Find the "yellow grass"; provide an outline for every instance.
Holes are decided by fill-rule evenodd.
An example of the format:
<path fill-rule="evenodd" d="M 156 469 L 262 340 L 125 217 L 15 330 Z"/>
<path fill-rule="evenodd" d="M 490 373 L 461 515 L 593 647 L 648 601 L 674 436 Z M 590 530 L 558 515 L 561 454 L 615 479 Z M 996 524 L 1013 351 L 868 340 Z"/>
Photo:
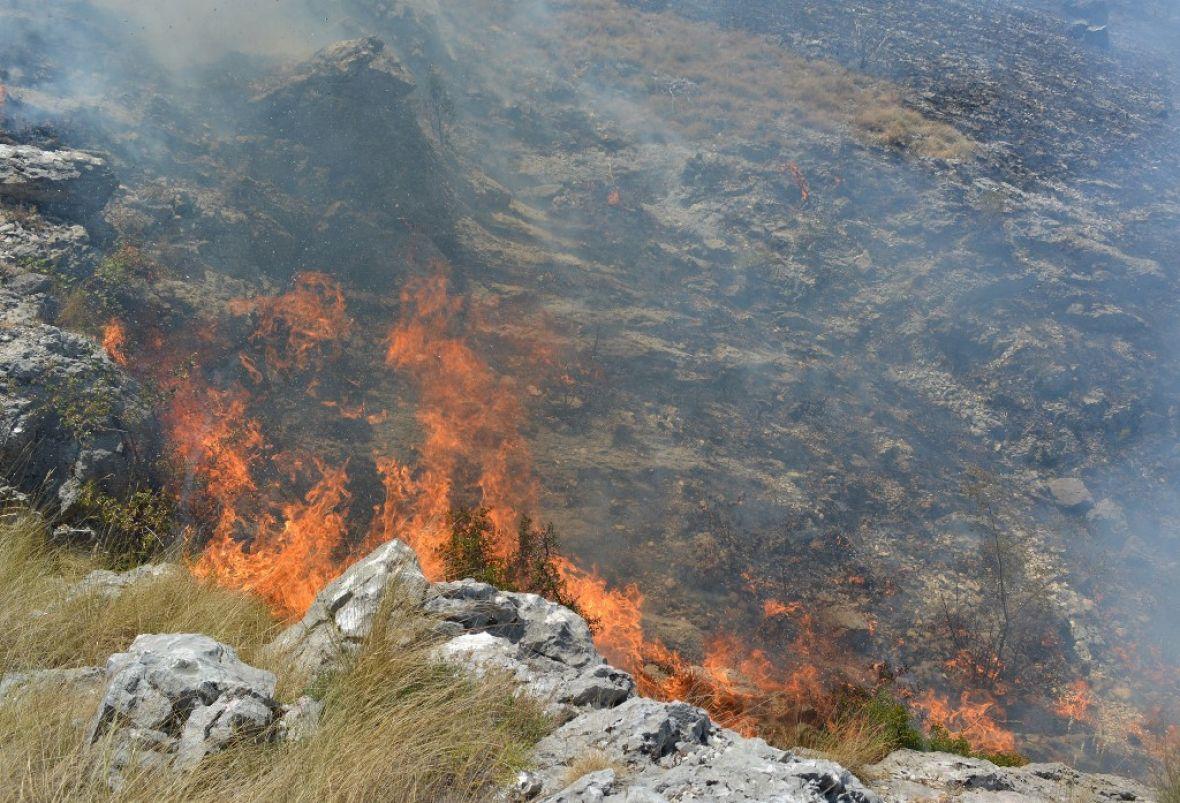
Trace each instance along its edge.
<path fill-rule="evenodd" d="M 515 698 L 508 679 L 471 680 L 432 660 L 428 623 L 415 609 L 390 610 L 391 628 L 375 634 L 344 669 L 303 690 L 281 665 L 272 665 L 291 695 L 304 690 L 325 703 L 323 719 L 313 736 L 297 743 L 240 744 L 206 760 L 197 770 L 180 775 L 161 770 L 132 772 L 117 794 L 104 784 L 111 751 L 104 744 L 88 749 L 83 746 L 85 728 L 97 702 L 95 694 L 50 688 L 27 690 L 0 704 L 0 797 L 25 801 L 386 801 L 452 801 L 488 799 L 493 787 L 524 766 L 533 745 L 552 725 L 535 703 Z M 31 518 L 17 525 L 0 525 L 0 617 L 5 623 L 0 650 L 6 668 L 100 664 L 110 652 L 125 647 L 138 632 L 206 632 L 238 648 L 243 657 L 265 655 L 261 649 L 278 627 L 257 600 L 203 584 L 182 572 L 175 577 L 146 583 L 113 601 L 95 597 L 67 603 L 66 588 L 92 566 L 87 560 L 41 547 L 42 528 Z"/>
<path fill-rule="evenodd" d="M 899 87 L 823 60 L 811 60 L 792 54 L 776 42 L 749 32 L 725 30 L 714 24 L 690 20 L 672 12 L 644 13 L 611 0 L 581 0 L 553 4 L 552 25 L 535 38 L 523 37 L 501 56 L 532 64 L 526 43 L 533 40 L 548 48 L 557 60 L 572 65 L 575 77 L 603 71 L 657 111 L 683 135 L 691 139 L 726 138 L 736 133 L 786 145 L 791 125 L 825 130 L 844 129 L 865 143 L 931 158 L 959 160 L 971 157 L 976 143 L 949 124 L 928 118 L 904 105 Z"/>

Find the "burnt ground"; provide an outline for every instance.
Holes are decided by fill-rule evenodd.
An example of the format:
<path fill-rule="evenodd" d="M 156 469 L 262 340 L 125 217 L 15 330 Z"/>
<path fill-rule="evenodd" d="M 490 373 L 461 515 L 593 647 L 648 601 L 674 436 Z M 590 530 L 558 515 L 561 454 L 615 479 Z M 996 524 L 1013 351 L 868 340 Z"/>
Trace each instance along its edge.
<path fill-rule="evenodd" d="M 79 103 L 75 72 L 52 62 L 53 46 L 24 52 L 7 74 L 9 129 L 113 153 L 126 188 L 107 219 L 175 270 L 175 284 L 160 289 L 178 320 L 217 314 L 216 301 L 250 288 L 281 288 L 298 269 L 326 270 L 342 279 L 373 342 L 396 314 L 396 289 L 434 253 L 450 261 L 455 282 L 472 297 L 509 304 L 556 345 L 561 364 L 532 365 L 502 320 L 484 341 L 493 364 L 515 378 L 526 405 L 543 517 L 555 521 L 567 550 L 617 584 L 636 581 L 646 592 L 646 628 L 696 660 L 715 633 L 736 630 L 786 665 L 805 660 L 787 650 L 799 627 L 790 617 L 764 617 L 764 602 L 802 603 L 850 667 L 887 660 L 904 684 L 954 695 L 962 688 L 999 685 L 1025 751 L 1109 768 L 1140 758 L 1144 730 L 1177 718 L 1176 590 L 1177 364 L 1173 349 L 1180 205 L 1176 192 L 1173 64 L 1145 32 L 1154 27 L 1115 3 L 1109 51 L 1071 38 L 1064 14 L 1050 3 L 732 3 L 629 7 L 608 3 L 400 3 L 351 0 L 344 29 L 386 41 L 384 61 L 339 74 L 313 64 L 282 69 L 237 55 L 171 81 L 129 81 L 138 59 L 114 25 L 87 11 L 52 29 L 58 38 L 108 42 L 91 69 L 118 77 L 120 93 Z M 947 665 L 961 646 L 946 633 L 946 600 L 994 608 L 986 583 L 987 518 L 965 488 L 977 467 L 987 474 L 987 495 L 1028 607 L 998 682 Z M 310 415 L 286 398 L 288 437 L 318 440 L 330 455 L 367 455 L 376 442 L 407 450 L 415 437 L 404 386 L 378 379 L 362 393 L 372 406 L 397 400 L 392 421 L 337 433 L 301 425 Z M 1072 680 L 1086 679 L 1097 698 L 1084 723 L 1066 725 L 1048 713 Z M 1047 482 L 1080 477 L 1094 502 L 1065 509 Z M 451 97 L 436 131 L 431 85 Z M 1157 31 L 1176 14 L 1159 3 Z"/>

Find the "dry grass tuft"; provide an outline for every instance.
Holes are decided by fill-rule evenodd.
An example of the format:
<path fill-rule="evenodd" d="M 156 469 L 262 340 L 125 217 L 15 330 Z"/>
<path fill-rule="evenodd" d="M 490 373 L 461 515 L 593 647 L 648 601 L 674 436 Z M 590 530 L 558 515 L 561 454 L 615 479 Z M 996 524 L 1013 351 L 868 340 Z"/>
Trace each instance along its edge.
<path fill-rule="evenodd" d="M 8 799 L 34 801 L 367 801 L 371 800 L 456 801 L 488 799 L 493 786 L 525 766 L 533 744 L 553 727 L 538 705 L 516 697 L 507 677 L 473 681 L 430 657 L 435 643 L 420 612 L 408 608 L 391 611 L 391 629 L 373 635 L 347 667 L 304 690 L 326 704 L 319 729 L 311 737 L 296 743 L 242 744 L 210 758 L 187 775 L 149 769 L 130 774 L 117 794 L 105 786 L 110 748 L 82 746 L 86 724 L 96 705 L 95 694 L 46 688 L 25 691 L 0 704 L 0 785 Z M 40 546 L 44 533 L 33 519 L 0 527 L 0 618 L 12 625 L 0 642 L 5 667 L 70 666 L 102 662 L 108 652 L 122 648 L 139 632 L 195 631 L 208 633 L 238 648 L 247 661 L 278 627 L 258 601 L 200 583 L 181 571 L 177 577 L 146 583 L 115 601 L 96 598 L 66 603 L 68 585 L 93 566 L 88 561 Z M 289 688 L 297 681 L 272 664 Z"/>
<path fill-rule="evenodd" d="M 608 769 L 613 770 L 619 778 L 626 773 L 626 767 L 606 753 L 598 750 L 592 750 L 577 758 L 568 768 L 563 775 L 563 786 L 568 786 L 584 776 L 591 773 Z"/>
<path fill-rule="evenodd" d="M 1175 742 L 1165 747 L 1161 763 L 1158 771 L 1155 785 L 1159 803 L 1180 803 L 1180 742 Z"/>
<path fill-rule="evenodd" d="M 866 713 L 848 715 L 832 723 L 812 740 L 808 747 L 822 754 L 827 758 L 843 766 L 863 781 L 870 780 L 866 771 L 867 766 L 881 761 L 898 746 L 894 735 L 889 726 Z"/>
<path fill-rule="evenodd" d="M 0 632 L 0 673 L 24 669 L 100 665 L 113 653 L 126 648 L 139 633 L 202 632 L 236 647 L 245 661 L 255 660 L 260 647 L 272 639 L 280 627 L 259 599 L 244 593 L 223 589 L 202 581 L 182 569 L 163 577 L 138 582 L 113 599 L 93 593 L 70 598 L 70 587 L 98 565 L 94 559 L 47 547 L 44 526 L 32 515 L 4 527 L 0 539 L 0 620 L 8 623 Z"/>

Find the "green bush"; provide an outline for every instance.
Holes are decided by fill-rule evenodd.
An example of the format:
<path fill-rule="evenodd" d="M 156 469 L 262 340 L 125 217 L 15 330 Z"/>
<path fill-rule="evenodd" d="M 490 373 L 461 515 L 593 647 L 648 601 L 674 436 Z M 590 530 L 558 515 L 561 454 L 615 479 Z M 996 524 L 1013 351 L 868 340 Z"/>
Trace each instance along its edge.
<path fill-rule="evenodd" d="M 171 496 L 162 490 L 138 489 L 122 500 L 105 494 L 89 483 L 83 489 L 80 499 L 83 520 L 100 531 L 102 542 L 107 545 L 106 556 L 114 568 L 128 568 L 160 556 L 169 540 L 175 513 L 175 503 Z"/>

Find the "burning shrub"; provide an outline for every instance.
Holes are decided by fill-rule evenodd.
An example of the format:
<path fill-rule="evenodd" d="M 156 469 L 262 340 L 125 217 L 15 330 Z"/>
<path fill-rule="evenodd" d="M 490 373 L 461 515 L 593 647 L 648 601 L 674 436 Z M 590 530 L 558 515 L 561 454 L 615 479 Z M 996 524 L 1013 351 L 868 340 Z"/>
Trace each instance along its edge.
<path fill-rule="evenodd" d="M 931 751 L 950 753 L 967 757 L 978 758 L 989 761 L 998 766 L 1011 767 L 1020 767 L 1028 764 L 1030 760 L 1021 753 L 1005 751 L 992 752 L 984 750 L 975 750 L 967 738 L 959 734 L 952 734 L 942 724 L 933 724 L 924 749 Z"/>
<path fill-rule="evenodd" d="M 496 534 L 487 509 L 461 507 L 448 514 L 449 539 L 438 548 L 446 580 L 471 578 L 508 591 L 534 593 L 574 610 L 588 619 L 566 587 L 556 561 L 556 533 L 551 523 L 541 529 L 527 516 L 520 516 L 512 554 L 505 556 L 496 554 L 496 545 L 502 541 Z"/>

